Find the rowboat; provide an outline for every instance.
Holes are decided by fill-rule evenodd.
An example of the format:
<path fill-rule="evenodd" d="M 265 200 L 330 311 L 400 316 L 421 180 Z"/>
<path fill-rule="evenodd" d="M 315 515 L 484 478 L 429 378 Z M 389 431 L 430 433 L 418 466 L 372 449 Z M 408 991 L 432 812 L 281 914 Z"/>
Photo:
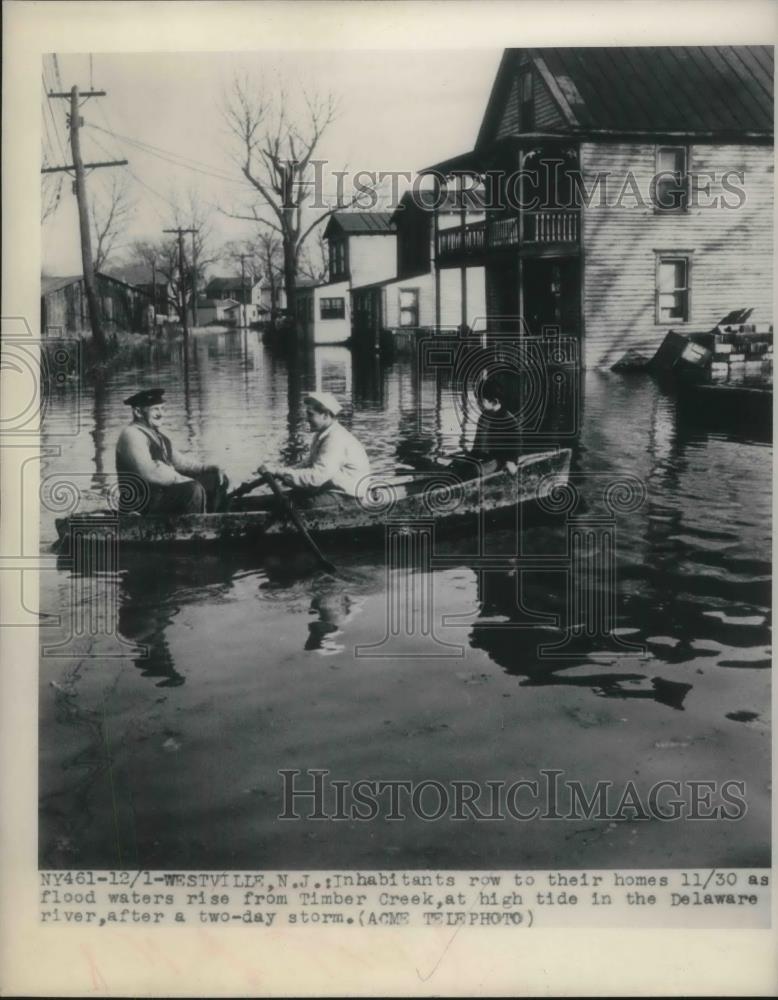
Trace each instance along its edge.
<path fill-rule="evenodd" d="M 516 474 L 499 471 L 465 480 L 446 467 L 396 479 L 371 474 L 360 486 L 358 498 L 329 493 L 294 502 L 307 530 L 315 537 L 337 535 L 359 538 L 390 523 L 398 525 L 432 521 L 437 525 L 458 525 L 479 515 L 497 514 L 522 504 L 544 499 L 567 483 L 571 458 L 569 448 L 521 456 Z M 118 515 L 115 511 L 105 510 L 71 514 L 55 521 L 61 547 L 73 533 L 89 534 L 103 530 L 122 545 L 155 547 L 175 543 L 268 544 L 274 539 L 291 539 L 297 530 L 286 513 L 265 499 L 249 496 L 236 503 L 237 509 L 222 513 L 178 515 Z"/>

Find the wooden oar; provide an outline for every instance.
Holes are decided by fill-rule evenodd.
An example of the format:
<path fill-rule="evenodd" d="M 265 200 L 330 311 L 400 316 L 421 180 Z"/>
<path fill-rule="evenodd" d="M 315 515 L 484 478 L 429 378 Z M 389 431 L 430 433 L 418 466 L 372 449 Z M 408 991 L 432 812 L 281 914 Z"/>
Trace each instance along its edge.
<path fill-rule="evenodd" d="M 235 500 L 255 490 L 258 486 L 266 484 L 266 479 L 262 476 L 253 480 L 243 483 L 228 494 L 226 498 L 227 503 L 230 504 Z"/>
<path fill-rule="evenodd" d="M 281 505 L 323 568 L 332 573 L 337 573 L 337 569 L 333 563 L 326 559 L 309 532 L 299 515 L 293 503 L 281 489 L 273 475 L 261 465 L 262 481 L 266 482 Z"/>

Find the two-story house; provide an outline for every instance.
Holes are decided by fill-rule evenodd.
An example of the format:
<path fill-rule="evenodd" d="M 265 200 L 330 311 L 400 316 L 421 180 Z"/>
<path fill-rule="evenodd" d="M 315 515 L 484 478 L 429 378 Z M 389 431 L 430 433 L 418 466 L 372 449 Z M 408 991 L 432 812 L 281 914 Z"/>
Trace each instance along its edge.
<path fill-rule="evenodd" d="M 221 322 L 252 323 L 262 318 L 266 310 L 262 303 L 262 285 L 260 280 L 247 275 L 244 279 L 238 276 L 211 277 L 206 284 L 203 297 L 198 300 L 197 323 L 202 326 L 212 322 Z"/>
<path fill-rule="evenodd" d="M 317 344 L 343 343 L 352 337 L 351 293 L 354 288 L 380 281 L 395 275 L 397 248 L 397 236 L 391 212 L 369 212 L 339 211 L 332 214 L 323 233 L 328 246 L 328 282 L 320 284 L 298 284 L 296 305 L 298 322 L 307 338 Z"/>
<path fill-rule="evenodd" d="M 391 277 L 352 289 L 352 311 L 354 338 L 362 345 L 378 348 L 382 331 L 402 333 L 410 329 L 459 328 L 464 324 L 471 326 L 485 316 L 485 279 L 483 267 L 468 267 L 464 258 L 459 269 L 448 268 L 441 270 L 435 266 L 436 235 L 440 233 L 444 245 L 448 234 L 457 237 L 461 226 L 471 227 L 484 220 L 483 190 L 466 187 L 462 190 L 437 191 L 430 188 L 407 191 L 401 198 L 391 218 L 397 234 L 396 269 Z"/>
<path fill-rule="evenodd" d="M 609 366 L 631 348 L 651 354 L 668 330 L 708 329 L 734 308 L 751 307 L 762 320 L 772 320 L 773 242 L 773 49 L 766 46 L 506 49 L 473 150 L 426 169 L 441 178 L 474 177 L 485 189 L 486 218 L 445 232 L 438 226 L 435 259 L 439 269 L 484 268 L 487 315 L 491 328 L 520 331 L 522 316 L 532 333 L 554 330 L 580 338 L 584 363 L 590 367 Z"/>

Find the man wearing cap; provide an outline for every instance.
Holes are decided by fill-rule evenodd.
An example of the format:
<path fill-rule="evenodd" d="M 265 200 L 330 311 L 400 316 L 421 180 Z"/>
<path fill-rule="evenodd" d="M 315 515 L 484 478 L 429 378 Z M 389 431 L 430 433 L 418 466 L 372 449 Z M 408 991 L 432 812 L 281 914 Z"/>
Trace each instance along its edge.
<path fill-rule="evenodd" d="M 123 401 L 132 408 L 133 422 L 123 429 L 116 446 L 116 467 L 120 485 L 120 512 L 127 513 L 133 511 L 144 514 L 174 514 L 201 513 L 219 508 L 228 486 L 228 480 L 223 470 L 216 466 L 193 463 L 174 449 L 170 439 L 159 430 L 165 415 L 163 389 L 149 389 L 136 393 Z"/>
<path fill-rule="evenodd" d="M 357 495 L 357 485 L 370 471 L 369 461 L 363 445 L 337 420 L 341 407 L 334 395 L 327 392 L 312 392 L 305 397 L 306 419 L 314 435 L 307 463 L 299 468 L 278 467 L 274 468 L 264 467 L 285 484 L 300 490 L 321 492 L 328 491 L 343 493 L 352 496 Z"/>

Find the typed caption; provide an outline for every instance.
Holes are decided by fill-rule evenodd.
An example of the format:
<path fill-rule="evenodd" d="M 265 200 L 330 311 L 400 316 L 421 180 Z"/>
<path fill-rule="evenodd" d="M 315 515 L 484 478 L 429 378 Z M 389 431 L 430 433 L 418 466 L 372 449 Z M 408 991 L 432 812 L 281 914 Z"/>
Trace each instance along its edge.
<path fill-rule="evenodd" d="M 39 871 L 39 918 L 43 926 L 89 925 L 93 927 L 164 926 L 211 927 L 252 926 L 258 929 L 299 926 L 452 928 L 657 927 L 770 927 L 771 882 L 769 869 L 610 870 L 606 871 L 320 871 L 210 872 L 108 871 Z"/>

